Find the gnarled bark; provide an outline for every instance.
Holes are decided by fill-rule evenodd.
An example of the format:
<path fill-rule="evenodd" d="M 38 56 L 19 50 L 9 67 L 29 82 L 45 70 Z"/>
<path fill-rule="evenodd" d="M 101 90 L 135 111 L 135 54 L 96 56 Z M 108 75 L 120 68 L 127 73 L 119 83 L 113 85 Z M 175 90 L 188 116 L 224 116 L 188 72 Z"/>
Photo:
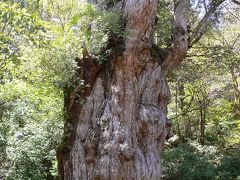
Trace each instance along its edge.
<path fill-rule="evenodd" d="M 154 23 L 157 5 L 158 0 L 126 0 L 125 4 L 124 15 L 126 19 L 126 31 L 128 35 L 125 41 L 125 51 L 120 55 L 113 56 L 111 60 L 112 68 L 104 68 L 97 74 L 90 93 L 86 97 L 86 102 L 82 105 L 73 104 L 75 109 L 77 105 L 78 115 L 71 116 L 71 110 L 69 110 L 72 127 L 72 130 L 65 140 L 66 146 L 58 151 L 58 155 L 60 179 L 66 179 L 143 179 L 160 180 L 162 168 L 159 152 L 168 134 L 170 124 L 166 118 L 167 110 L 167 105 L 170 94 L 166 79 L 166 74 L 183 60 L 186 54 L 187 48 L 187 38 L 185 14 L 185 7 L 187 0 L 181 0 L 176 8 L 175 29 L 171 51 L 161 65 L 150 54 L 152 46 L 151 35 Z"/>

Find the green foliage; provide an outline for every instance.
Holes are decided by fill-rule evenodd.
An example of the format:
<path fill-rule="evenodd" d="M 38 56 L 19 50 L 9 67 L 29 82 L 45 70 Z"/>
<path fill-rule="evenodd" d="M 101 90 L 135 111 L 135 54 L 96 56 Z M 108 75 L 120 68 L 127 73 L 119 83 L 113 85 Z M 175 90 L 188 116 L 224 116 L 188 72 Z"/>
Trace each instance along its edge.
<path fill-rule="evenodd" d="M 104 49 L 106 49 L 106 46 L 108 42 L 108 38 L 113 36 L 120 37 L 124 35 L 123 33 L 122 26 L 123 28 L 123 23 L 121 18 L 122 16 L 121 12 L 115 11 L 103 11 L 99 12 L 93 5 L 85 5 L 87 6 L 83 6 L 81 12 L 73 16 L 71 22 L 74 27 L 74 32 L 77 33 L 81 32 L 80 36 L 81 36 L 82 40 L 81 41 L 85 42 L 88 48 L 90 53 L 95 55 L 95 56 L 99 55 L 102 51 Z"/>
<path fill-rule="evenodd" d="M 107 46 L 109 36 L 122 36 L 123 34 L 123 32 L 121 30 L 122 25 L 121 22 L 121 13 L 119 12 L 109 11 L 105 11 L 103 12 L 95 18 L 95 22 L 96 27 L 93 27 L 91 36 L 89 44 L 90 48 L 90 52 L 93 54 L 99 54 L 103 48 Z"/>
<path fill-rule="evenodd" d="M 67 74 L 71 79 L 71 73 L 75 67 L 73 60 L 67 64 L 69 56 L 65 54 L 62 47 L 58 46 L 55 49 L 51 47 L 56 46 L 55 42 L 51 41 L 50 30 L 46 31 L 48 28 L 35 12 L 31 14 L 31 10 L 21 4 L 7 1 L 0 3 L 0 27 L 2 30 L 0 38 L 0 49 L 2 53 L 0 61 L 1 66 L 0 77 L 0 101 L 1 99 L 0 107 L 1 111 L 0 120 L 0 165 L 0 174 L 7 179 L 44 179 L 51 174 L 49 170 L 56 154 L 55 150 L 61 139 L 63 131 L 63 93 L 59 84 L 65 83 L 69 80 Z M 51 62 L 52 64 L 46 63 Z"/>
<path fill-rule="evenodd" d="M 55 153 L 56 145 L 60 142 L 62 134 L 63 125 L 61 122 L 63 118 L 62 110 L 63 108 L 62 96 L 58 96 L 58 90 L 46 84 L 38 82 L 40 86 L 35 87 L 28 83 L 18 80 L 16 80 L 6 84 L 1 90 L 1 98 L 6 101 L 7 110 L 1 119 L 0 127 L 6 131 L 1 131 L 1 136 L 3 140 L 1 144 L 1 148 L 5 149 L 5 154 L 7 158 L 5 165 L 6 170 L 1 174 L 5 174 L 8 179 L 43 179 L 47 174 L 47 168 L 49 163 L 51 164 L 52 159 L 55 159 Z"/>
<path fill-rule="evenodd" d="M 220 164 L 217 169 L 219 173 L 219 179 L 235 179 L 240 178 L 240 165 L 239 167 L 240 161 L 240 151 L 239 149 L 235 151 L 231 155 L 227 155 L 222 158 L 220 162 Z"/>
<path fill-rule="evenodd" d="M 222 180 L 227 179 L 235 179 L 240 176 L 239 161 L 239 150 L 235 151 L 231 156 L 229 155 L 223 156 L 225 155 L 221 154 L 217 148 L 212 146 L 202 146 L 195 142 L 191 142 L 184 144 L 177 147 L 171 148 L 166 148 L 162 154 L 164 165 L 164 175 L 163 179 L 174 179 L 179 180 L 184 179 L 189 180 L 216 179 Z"/>
<path fill-rule="evenodd" d="M 240 21 L 235 19 L 234 24 L 229 24 L 227 19 L 220 28 L 212 29 L 208 31 L 199 43 L 194 46 L 188 53 L 187 57 L 179 69 L 170 76 L 169 79 L 173 97 L 169 107 L 169 116 L 172 117 L 175 124 L 174 128 L 180 138 L 183 140 L 187 138 L 195 139 L 195 140 L 199 138 L 200 110 L 204 108 L 205 126 L 205 135 L 206 143 L 219 145 L 222 146 L 227 145 L 231 146 L 235 144 L 239 144 L 239 119 L 236 114 L 239 112 L 237 106 L 239 100 L 238 96 L 239 88 L 238 84 L 239 80 L 238 74 L 240 70 L 239 51 L 239 28 L 235 25 Z M 231 22 L 233 22 L 233 17 L 231 17 Z M 235 110 L 232 109 L 236 106 Z"/>
<path fill-rule="evenodd" d="M 1 28 L 0 37 L 0 50 L 1 54 L 0 59 L 0 82 L 3 83 L 8 80 L 12 78 L 11 69 L 13 66 L 17 66 L 20 62 L 19 58 L 22 54 L 20 49 L 22 45 L 26 45 L 29 47 L 36 45 L 38 45 L 42 38 L 42 34 L 44 30 L 41 24 L 41 21 L 37 15 L 29 12 L 27 8 L 21 8 L 21 4 L 17 3 L 14 3 L 10 1 L 5 1 L 0 3 L 0 30 Z"/>
<path fill-rule="evenodd" d="M 210 161 L 210 159 L 206 156 L 204 156 L 193 147 L 189 145 L 183 145 L 179 147 L 167 150 L 163 153 L 164 163 L 167 177 L 177 179 L 200 179 L 198 180 L 205 179 L 212 179 L 215 175 L 215 170 L 214 166 Z"/>
<path fill-rule="evenodd" d="M 169 76 L 170 86 L 172 94 L 172 100 L 169 106 L 168 116 L 172 119 L 174 125 L 173 130 L 178 140 L 173 143 L 169 140 L 170 146 L 166 148 L 163 154 L 165 171 L 165 179 L 240 179 L 240 174 L 239 165 L 240 130 L 238 113 L 240 109 L 237 105 L 239 101 L 239 74 L 240 70 L 239 47 L 239 19 L 235 18 L 239 16 L 239 8 L 236 8 L 234 13 L 238 16 L 234 16 L 232 13 L 227 13 L 224 17 L 224 21 L 219 28 L 209 29 L 202 38 L 188 53 L 186 58 L 177 71 Z M 204 132 L 204 145 L 200 145 L 192 142 L 200 142 L 201 130 Z"/>
<path fill-rule="evenodd" d="M 169 46 L 170 45 L 171 37 L 173 31 L 171 23 L 168 23 L 172 21 L 172 16 L 173 16 L 171 12 L 172 6 L 170 2 L 168 1 L 160 1 L 158 5 L 158 7 L 155 25 L 154 31 L 155 35 L 155 43 L 163 48 L 165 48 Z"/>

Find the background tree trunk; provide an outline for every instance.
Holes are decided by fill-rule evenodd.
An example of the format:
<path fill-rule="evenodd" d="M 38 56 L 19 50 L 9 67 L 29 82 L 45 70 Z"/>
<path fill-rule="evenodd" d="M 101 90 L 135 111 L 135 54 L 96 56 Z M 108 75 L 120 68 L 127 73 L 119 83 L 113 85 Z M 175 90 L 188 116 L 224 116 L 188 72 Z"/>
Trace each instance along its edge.
<path fill-rule="evenodd" d="M 233 110 L 234 116 L 236 119 L 240 118 L 240 92 L 238 87 L 239 87 L 237 76 L 234 70 L 234 68 L 235 67 L 231 66 L 231 69 L 230 69 L 232 81 L 233 89 L 234 93 L 233 94 Z"/>
<path fill-rule="evenodd" d="M 147 0 L 126 0 L 125 3 L 124 15 L 126 19 L 126 31 L 128 35 L 125 40 L 125 49 L 122 55 L 114 55 L 111 60 L 112 68 L 104 68 L 97 75 L 90 92 L 86 94 L 86 102 L 81 106 L 78 104 L 74 104 L 69 111 L 69 120 L 73 129 L 65 139 L 65 145 L 58 151 L 59 171 L 61 179 L 143 179 L 160 180 L 162 168 L 159 151 L 164 142 L 169 130 L 169 123 L 166 117 L 167 111 L 167 104 L 169 100 L 169 89 L 166 80 L 167 73 L 180 63 L 185 56 L 188 49 L 185 16 L 187 1 L 181 0 L 175 10 L 173 42 L 168 54 L 162 64 L 151 56 L 151 51 L 152 45 L 151 36 L 156 14 L 158 0 L 145 1 Z"/>
<path fill-rule="evenodd" d="M 199 108 L 200 112 L 200 116 L 199 129 L 199 141 L 201 145 L 204 145 L 205 141 L 205 108 L 203 104 L 203 102 L 201 102 L 200 109 Z"/>

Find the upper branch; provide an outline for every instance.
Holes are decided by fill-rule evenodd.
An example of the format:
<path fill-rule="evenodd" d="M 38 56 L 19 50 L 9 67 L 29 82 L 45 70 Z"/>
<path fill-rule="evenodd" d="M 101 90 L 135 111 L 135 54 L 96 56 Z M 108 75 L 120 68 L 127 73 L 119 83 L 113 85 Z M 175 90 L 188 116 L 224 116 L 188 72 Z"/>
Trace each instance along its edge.
<path fill-rule="evenodd" d="M 189 8 L 189 1 L 187 0 L 180 0 L 176 3 L 175 7 L 173 23 L 174 29 L 172 37 L 171 47 L 168 49 L 169 53 L 162 64 L 162 68 L 167 72 L 175 67 L 180 64 L 183 59 L 185 58 L 188 48 L 188 42 L 187 23 L 187 16 Z"/>
<path fill-rule="evenodd" d="M 209 22 L 209 18 L 217 9 L 225 0 L 220 0 L 216 2 L 211 4 L 210 8 L 208 10 L 201 20 L 197 26 L 194 30 L 191 30 L 194 32 L 190 38 L 189 48 L 191 47 L 200 40 L 202 36 L 205 32 L 208 26 Z"/>

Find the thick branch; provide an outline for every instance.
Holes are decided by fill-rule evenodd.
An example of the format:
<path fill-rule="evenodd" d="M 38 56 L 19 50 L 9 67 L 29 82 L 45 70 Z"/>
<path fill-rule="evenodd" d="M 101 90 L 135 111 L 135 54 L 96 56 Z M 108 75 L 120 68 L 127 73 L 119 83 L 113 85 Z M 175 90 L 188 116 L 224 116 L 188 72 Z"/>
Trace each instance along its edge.
<path fill-rule="evenodd" d="M 174 19 L 173 23 L 174 29 L 171 46 L 169 49 L 169 53 L 162 64 L 162 68 L 166 71 L 166 73 L 181 63 L 181 61 L 185 58 L 188 48 L 188 43 L 187 24 L 187 16 L 189 8 L 189 4 L 188 0 L 179 0 L 179 1 L 176 5 L 174 15 Z"/>

